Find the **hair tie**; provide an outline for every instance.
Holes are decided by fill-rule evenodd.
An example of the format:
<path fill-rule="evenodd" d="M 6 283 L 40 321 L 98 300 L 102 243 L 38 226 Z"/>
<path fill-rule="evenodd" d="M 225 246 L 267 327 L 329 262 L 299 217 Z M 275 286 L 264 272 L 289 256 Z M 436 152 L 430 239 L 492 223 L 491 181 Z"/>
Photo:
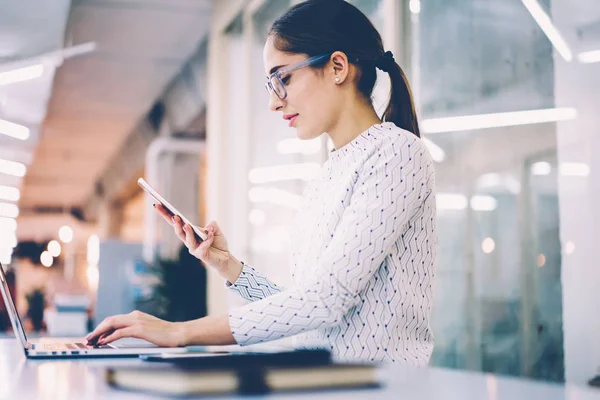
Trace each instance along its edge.
<path fill-rule="evenodd" d="M 376 63 L 376 67 L 385 72 L 390 72 L 396 64 L 395 60 L 391 51 L 387 51 L 381 56 L 380 56 Z"/>

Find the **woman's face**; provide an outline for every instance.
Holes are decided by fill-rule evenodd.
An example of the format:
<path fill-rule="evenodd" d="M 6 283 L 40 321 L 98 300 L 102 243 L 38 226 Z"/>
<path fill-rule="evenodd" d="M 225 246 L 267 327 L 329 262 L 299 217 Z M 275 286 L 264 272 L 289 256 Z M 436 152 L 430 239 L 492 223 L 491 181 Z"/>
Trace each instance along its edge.
<path fill-rule="evenodd" d="M 302 68 L 292 72 L 288 75 L 282 77 L 288 96 L 282 100 L 274 93 L 270 93 L 269 109 L 281 113 L 284 123 L 296 128 L 298 138 L 305 140 L 317 138 L 323 133 L 328 131 L 338 112 L 335 100 L 336 96 L 333 66 L 328 68 L 329 63 L 321 70 L 316 70 L 310 67 Z M 277 69 L 303 61 L 308 58 L 307 55 L 286 53 L 276 49 L 273 43 L 272 35 L 266 42 L 263 54 L 266 76 L 270 76 Z"/>

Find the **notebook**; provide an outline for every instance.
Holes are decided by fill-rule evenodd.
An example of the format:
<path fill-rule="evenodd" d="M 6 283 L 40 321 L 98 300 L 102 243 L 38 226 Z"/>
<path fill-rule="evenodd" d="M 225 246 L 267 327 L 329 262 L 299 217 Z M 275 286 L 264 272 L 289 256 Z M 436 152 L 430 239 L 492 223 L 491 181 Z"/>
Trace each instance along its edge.
<path fill-rule="evenodd" d="M 115 387 L 166 396 L 182 396 L 215 394 L 261 394 L 284 391 L 329 390 L 335 389 L 376 387 L 380 386 L 377 364 L 345 364 L 333 363 L 329 353 L 324 350 L 306 350 L 291 352 L 269 353 L 236 353 L 207 357 L 172 359 L 168 361 L 162 359 L 157 363 L 152 363 L 139 367 L 116 367 L 106 370 L 106 378 L 109 384 Z"/>

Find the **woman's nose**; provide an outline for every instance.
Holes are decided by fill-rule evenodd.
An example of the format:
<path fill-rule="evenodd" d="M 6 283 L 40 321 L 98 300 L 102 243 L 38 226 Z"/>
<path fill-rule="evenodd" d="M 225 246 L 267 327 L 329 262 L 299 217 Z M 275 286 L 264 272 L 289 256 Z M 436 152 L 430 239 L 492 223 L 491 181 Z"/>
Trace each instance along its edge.
<path fill-rule="evenodd" d="M 284 101 L 279 98 L 273 91 L 269 91 L 269 109 L 272 111 L 277 111 L 283 106 L 284 102 Z"/>

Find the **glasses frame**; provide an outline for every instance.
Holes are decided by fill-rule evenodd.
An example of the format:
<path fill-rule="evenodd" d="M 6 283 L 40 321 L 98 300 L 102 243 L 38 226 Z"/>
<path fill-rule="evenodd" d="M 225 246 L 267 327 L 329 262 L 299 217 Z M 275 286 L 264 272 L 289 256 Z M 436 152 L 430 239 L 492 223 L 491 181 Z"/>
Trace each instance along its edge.
<path fill-rule="evenodd" d="M 283 101 L 287 97 L 287 90 L 285 89 L 285 85 L 281 77 L 288 74 L 292 72 L 318 63 L 331 56 L 331 53 L 310 57 L 300 62 L 282 68 L 268 76 L 265 85 L 266 90 L 270 93 L 276 93 L 274 94 Z M 279 85 L 283 91 L 283 97 L 275 89 L 275 85 Z"/>

